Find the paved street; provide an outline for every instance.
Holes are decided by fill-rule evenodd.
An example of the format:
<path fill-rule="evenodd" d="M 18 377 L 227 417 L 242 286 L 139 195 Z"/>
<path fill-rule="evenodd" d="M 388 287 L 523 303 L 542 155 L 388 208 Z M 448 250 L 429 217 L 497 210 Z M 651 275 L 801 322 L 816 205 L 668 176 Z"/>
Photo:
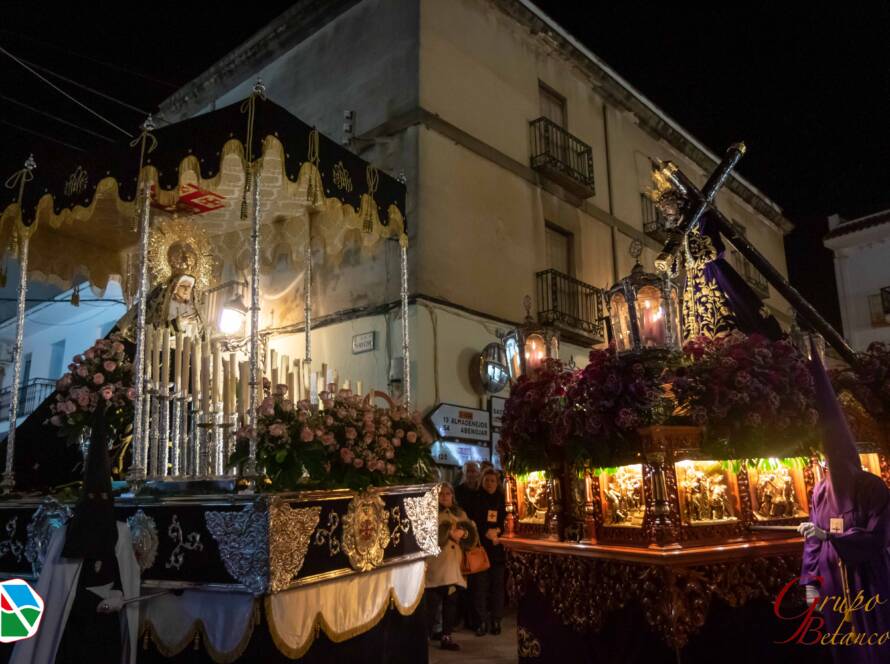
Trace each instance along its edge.
<path fill-rule="evenodd" d="M 504 619 L 502 624 L 503 630 L 501 636 L 492 636 L 478 637 L 471 631 L 462 629 L 454 634 L 455 641 L 460 644 L 462 650 L 453 652 L 440 650 L 438 642 L 431 642 L 429 664 L 513 664 L 517 662 L 516 628 L 516 616 L 511 611 Z"/>

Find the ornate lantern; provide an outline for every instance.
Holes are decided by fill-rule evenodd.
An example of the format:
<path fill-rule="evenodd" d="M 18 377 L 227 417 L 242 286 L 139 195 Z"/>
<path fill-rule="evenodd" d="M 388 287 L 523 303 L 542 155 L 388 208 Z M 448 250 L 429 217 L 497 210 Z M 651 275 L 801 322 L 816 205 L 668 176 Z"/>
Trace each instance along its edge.
<path fill-rule="evenodd" d="M 678 287 L 666 276 L 646 272 L 638 261 L 628 276 L 622 279 L 606 292 L 605 296 L 612 330 L 612 337 L 618 353 L 637 352 L 647 349 L 678 350 L 682 343 L 680 323 L 680 296 Z"/>
<path fill-rule="evenodd" d="M 526 295 L 523 301 L 526 311 L 525 322 L 521 325 L 504 335 L 503 342 L 506 353 L 507 366 L 511 380 L 517 380 L 521 375 L 532 374 L 541 366 L 545 359 L 557 359 L 559 355 L 559 340 L 556 331 L 549 328 L 538 326 L 531 315 L 531 297 Z"/>

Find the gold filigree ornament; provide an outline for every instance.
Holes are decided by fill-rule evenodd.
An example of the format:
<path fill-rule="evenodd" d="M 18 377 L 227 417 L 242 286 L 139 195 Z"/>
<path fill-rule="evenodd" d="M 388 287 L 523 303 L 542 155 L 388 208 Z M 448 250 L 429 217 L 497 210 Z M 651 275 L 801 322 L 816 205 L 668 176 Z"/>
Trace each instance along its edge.
<path fill-rule="evenodd" d="M 373 493 L 363 493 L 355 496 L 350 502 L 343 522 L 342 549 L 347 555 L 353 568 L 359 571 L 368 571 L 377 567 L 383 562 L 385 550 L 391 540 L 388 524 L 388 513 L 380 496 Z"/>
<path fill-rule="evenodd" d="M 431 556 L 436 556 L 441 552 L 438 543 L 438 499 L 439 487 L 438 485 L 428 491 L 422 496 L 404 498 L 404 508 L 412 527 L 417 544 L 421 551 Z"/>
<path fill-rule="evenodd" d="M 209 239 L 204 230 L 195 222 L 190 222 L 175 216 L 165 219 L 158 223 L 150 234 L 148 257 L 152 286 L 166 282 L 173 276 L 189 275 L 196 279 L 195 288 L 203 292 L 210 286 L 216 262 Z"/>
<path fill-rule="evenodd" d="M 539 658 L 542 652 L 541 643 L 530 630 L 521 627 L 517 629 L 518 645 L 518 653 L 521 658 Z"/>
<path fill-rule="evenodd" d="M 269 552 L 270 592 L 274 593 L 287 589 L 293 579 L 299 572 L 303 565 L 311 537 L 319 522 L 321 511 L 321 506 L 294 509 L 282 500 L 274 499 L 270 507 Z"/>

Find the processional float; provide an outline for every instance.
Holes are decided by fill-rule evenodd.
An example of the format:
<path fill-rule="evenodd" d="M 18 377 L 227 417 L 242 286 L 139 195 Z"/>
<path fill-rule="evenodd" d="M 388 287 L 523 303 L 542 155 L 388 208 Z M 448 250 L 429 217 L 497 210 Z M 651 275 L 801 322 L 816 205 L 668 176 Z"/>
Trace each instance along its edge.
<path fill-rule="evenodd" d="M 603 296 L 613 353 L 594 350 L 589 368 L 577 371 L 541 362 L 514 385 L 515 410 L 508 399 L 504 415 L 503 456 L 518 469 L 507 482 L 507 560 L 519 609 L 519 657 L 575 660 L 578 652 L 633 649 L 658 662 L 660 657 L 703 657 L 710 643 L 757 640 L 726 631 L 744 625 L 762 635 L 779 634 L 784 627 L 769 602 L 799 574 L 803 543 L 795 529 L 808 515 L 813 487 L 822 476 L 814 418 L 800 428 L 811 444 L 788 444 L 790 429 L 768 429 L 757 444 L 705 439 L 707 415 L 726 418 L 730 403 L 697 413 L 690 383 L 702 375 L 675 365 L 683 339 L 694 343 L 691 358 L 714 347 L 733 351 L 720 356 L 729 376 L 758 352 L 774 357 L 779 373 L 791 366 L 805 375 L 771 377 L 807 383 L 806 356 L 815 337 L 798 330 L 792 335 L 802 354 L 794 350 L 756 293 L 723 258 L 722 236 L 732 244 L 794 309 L 798 321 L 810 332 L 820 334 L 843 360 L 854 366 L 858 359 L 848 344 L 718 210 L 714 200 L 746 150 L 743 144 L 732 145 L 700 190 L 674 163 L 653 160 L 653 198 L 670 231 L 655 261 L 657 273 L 647 274 L 639 264 Z M 860 450 L 863 467 L 890 483 L 890 467 L 878 439 L 865 434 Z M 521 423 L 538 404 L 563 404 L 536 410 L 548 433 L 536 448 L 509 420 Z M 745 375 L 725 390 L 743 392 Z M 640 624 L 653 638 L 640 640 Z M 627 405 L 626 412 L 617 411 L 621 398 Z M 801 415 L 816 418 L 811 408 Z M 602 420 L 615 414 L 617 423 Z"/>
<path fill-rule="evenodd" d="M 158 130 L 149 117 L 132 145 L 66 159 L 37 151 L 6 183 L 10 200 L 3 205 L 0 244 L 13 250 L 20 264 L 13 383 L 20 381 L 28 278 L 35 275 L 69 287 L 86 278 L 97 290 L 118 277 L 133 306 L 106 339 L 76 358 L 54 396 L 23 423 L 17 423 L 20 390 L 13 390 L 0 516 L 8 541 L 0 551 L 0 570 L 6 575 L 37 576 L 51 535 L 72 513 L 63 495 L 49 495 L 52 486 L 78 479 L 68 464 L 82 453 L 57 435 L 108 389 L 108 403 L 117 405 L 120 473 L 128 486 L 115 502 L 116 514 L 130 524 L 144 588 L 187 590 L 180 598 L 158 592 L 142 604 L 144 632 L 168 656 L 203 638 L 209 654 L 230 662 L 255 639 L 294 658 L 307 651 L 318 633 L 318 619 L 334 643 L 376 627 L 390 606 L 410 617 L 423 594 L 424 558 L 437 553 L 437 491 L 429 482 L 429 453 L 410 417 L 410 358 L 405 187 L 271 102 L 259 82 L 247 100 Z M 363 400 L 361 376 L 345 377 L 312 359 L 314 269 L 349 250 L 360 256 L 396 245 L 399 253 L 400 296 L 391 306 L 402 318 L 402 390 L 393 397 L 377 391 L 369 378 Z M 359 427 L 363 418 L 405 428 L 391 433 L 406 445 L 384 459 L 381 449 L 356 451 L 365 463 L 341 471 L 353 441 L 338 439 L 331 430 L 299 439 L 298 416 L 323 429 L 326 407 L 334 417 Z M 283 312 L 273 319 L 262 307 L 261 281 L 284 254 L 294 271 Z M 287 491 L 267 491 L 273 455 L 259 464 L 258 455 L 270 439 L 296 458 L 311 446 L 315 465 L 272 479 Z M 370 599 L 352 615 L 338 613 L 340 579 Z M 304 334 L 303 356 L 282 356 L 269 347 L 276 334 Z M 204 305 L 215 297 L 217 311 L 229 305 L 225 334 L 214 333 Z M 426 653 L 426 636 L 412 622 L 402 644 Z M 220 262 L 227 267 L 233 287 L 208 294 L 212 281 L 221 279 Z M 211 606 L 222 603 L 226 629 L 212 629 Z M 253 635 L 258 610 L 266 616 L 268 636 Z M 98 366 L 96 384 L 87 386 L 86 366 Z M 406 448 L 415 466 L 397 465 Z M 313 248 L 321 249 L 325 260 L 313 259 Z M 329 580 L 320 593 L 313 586 Z"/>

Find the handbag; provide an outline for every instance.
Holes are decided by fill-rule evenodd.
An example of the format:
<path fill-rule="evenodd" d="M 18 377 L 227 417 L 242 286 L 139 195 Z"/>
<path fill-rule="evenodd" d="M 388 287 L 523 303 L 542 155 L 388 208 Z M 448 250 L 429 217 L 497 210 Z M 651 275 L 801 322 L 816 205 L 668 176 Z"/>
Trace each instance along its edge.
<path fill-rule="evenodd" d="M 461 573 L 466 576 L 486 571 L 491 567 L 490 562 L 487 554 L 485 550 L 480 544 L 463 553 L 463 558 L 461 564 Z"/>

